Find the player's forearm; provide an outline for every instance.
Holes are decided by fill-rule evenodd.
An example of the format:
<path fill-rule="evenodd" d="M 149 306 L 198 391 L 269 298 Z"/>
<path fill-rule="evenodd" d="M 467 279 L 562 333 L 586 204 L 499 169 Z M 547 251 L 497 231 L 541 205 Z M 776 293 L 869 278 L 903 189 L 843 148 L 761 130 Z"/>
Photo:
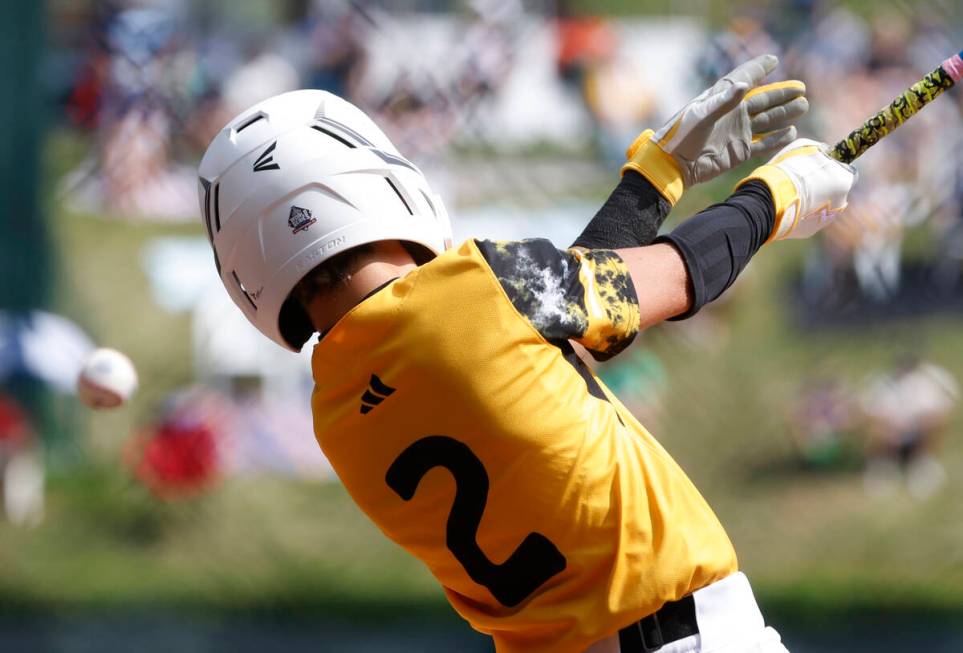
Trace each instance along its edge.
<path fill-rule="evenodd" d="M 640 321 L 639 327 L 640 331 L 685 312 L 692 304 L 691 286 L 684 261 L 678 250 L 667 242 L 653 245 L 616 250 L 628 269 L 637 295 Z"/>
<path fill-rule="evenodd" d="M 644 246 L 652 243 L 656 237 L 659 229 L 671 209 L 671 205 L 649 181 L 635 171 L 626 171 L 618 185 L 572 246 L 588 249 L 618 249 Z"/>
<path fill-rule="evenodd" d="M 719 297 L 736 279 L 752 257 L 771 235 L 775 222 L 775 207 L 771 193 L 764 183 L 753 181 L 742 186 L 725 201 L 708 208 L 684 222 L 669 234 L 658 238 L 655 242 L 671 244 L 679 254 L 686 269 L 690 302 L 686 309 L 675 315 L 672 319 L 684 319 L 693 315 L 703 306 Z"/>
<path fill-rule="evenodd" d="M 707 303 L 717 298 L 731 284 L 746 265 L 751 257 L 768 238 L 773 228 L 775 214 L 771 193 L 762 182 L 750 182 L 731 195 L 726 201 L 708 208 L 686 221 L 671 233 L 657 239 L 654 245 L 617 250 L 630 272 L 638 298 L 641 329 L 668 319 L 680 319 L 691 316 Z"/>

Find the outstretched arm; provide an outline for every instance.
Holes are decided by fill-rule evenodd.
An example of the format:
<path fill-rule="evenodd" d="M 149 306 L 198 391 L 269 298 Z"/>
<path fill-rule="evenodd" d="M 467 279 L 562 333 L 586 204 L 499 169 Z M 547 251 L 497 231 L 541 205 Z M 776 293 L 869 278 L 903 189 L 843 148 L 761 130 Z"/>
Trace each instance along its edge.
<path fill-rule="evenodd" d="M 758 248 L 768 240 L 812 234 L 842 210 L 855 176 L 853 169 L 826 156 L 823 146 L 802 140 L 792 144 L 767 164 L 757 169 L 727 201 L 706 209 L 651 245 L 617 249 L 558 249 L 545 238 L 520 241 L 474 241 L 493 275 L 515 308 L 545 340 L 564 346 L 573 341 L 586 349 L 598 360 L 606 360 L 626 349 L 640 329 L 665 320 L 692 315 L 703 305 L 719 296 L 734 280 Z"/>
<path fill-rule="evenodd" d="M 573 245 L 584 249 L 609 249 L 645 246 L 653 242 L 662 223 L 685 188 L 713 178 L 754 155 L 767 153 L 783 146 L 795 138 L 794 122 L 806 112 L 808 104 L 804 96 L 805 86 L 796 80 L 760 85 L 778 63 L 773 55 L 764 55 L 741 65 L 687 104 L 656 132 L 647 129 L 629 147 L 621 181 Z"/>
<path fill-rule="evenodd" d="M 735 280 L 761 246 L 770 240 L 808 237 L 833 221 L 845 207 L 847 195 L 856 177 L 853 168 L 828 157 L 825 145 L 801 138 L 784 149 L 769 162 L 752 173 L 726 201 L 702 211 L 650 246 L 617 250 L 627 268 L 638 298 L 641 329 L 667 319 L 682 319 L 693 315 L 704 305 L 720 296 Z"/>

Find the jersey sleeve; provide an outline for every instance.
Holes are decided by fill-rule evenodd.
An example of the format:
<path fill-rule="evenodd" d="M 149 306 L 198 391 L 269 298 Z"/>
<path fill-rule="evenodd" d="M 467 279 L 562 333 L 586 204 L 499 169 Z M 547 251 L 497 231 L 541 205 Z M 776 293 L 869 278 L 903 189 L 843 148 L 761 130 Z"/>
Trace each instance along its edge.
<path fill-rule="evenodd" d="M 610 250 L 560 250 L 544 238 L 518 241 L 476 241 L 479 250 L 517 311 L 548 341 L 575 340 L 585 347 L 598 360 L 605 360 L 624 350 L 632 341 L 639 330 L 640 320 L 638 301 L 627 266 L 615 252 Z"/>

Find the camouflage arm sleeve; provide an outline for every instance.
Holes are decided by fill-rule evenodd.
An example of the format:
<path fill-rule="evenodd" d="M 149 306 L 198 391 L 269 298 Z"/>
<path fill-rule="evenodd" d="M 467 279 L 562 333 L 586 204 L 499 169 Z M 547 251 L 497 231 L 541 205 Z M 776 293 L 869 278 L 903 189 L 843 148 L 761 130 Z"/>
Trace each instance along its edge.
<path fill-rule="evenodd" d="M 573 340 L 579 342 L 599 360 L 605 360 L 624 350 L 632 341 L 639 329 L 640 316 L 637 296 L 628 269 L 620 257 L 612 250 L 594 250 L 584 253 L 574 250 L 558 250 L 549 240 L 533 239 L 520 241 L 476 241 L 478 248 L 514 306 L 547 341 L 554 342 Z"/>

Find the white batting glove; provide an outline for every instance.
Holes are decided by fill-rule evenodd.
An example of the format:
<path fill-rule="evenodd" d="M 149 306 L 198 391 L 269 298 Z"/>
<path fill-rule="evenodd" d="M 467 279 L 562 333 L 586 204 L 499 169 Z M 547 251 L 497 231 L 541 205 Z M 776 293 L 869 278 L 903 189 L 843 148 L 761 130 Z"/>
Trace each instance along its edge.
<path fill-rule="evenodd" d="M 761 180 L 768 186 L 773 197 L 776 211 L 776 221 L 769 241 L 789 238 L 807 238 L 833 222 L 846 207 L 848 194 L 857 178 L 857 172 L 852 166 L 840 162 L 828 156 L 828 145 L 809 139 L 798 139 L 776 154 L 767 164 L 760 167 L 740 182 L 739 186 L 752 180 Z"/>
<path fill-rule="evenodd" d="M 712 179 L 756 155 L 772 152 L 790 143 L 796 136 L 795 122 L 808 110 L 804 84 L 796 79 L 759 86 L 779 62 L 775 55 L 763 55 L 739 66 L 686 105 L 656 132 L 645 130 L 627 150 L 627 161 L 622 170 L 635 170 L 647 178 L 674 205 L 686 187 Z"/>

